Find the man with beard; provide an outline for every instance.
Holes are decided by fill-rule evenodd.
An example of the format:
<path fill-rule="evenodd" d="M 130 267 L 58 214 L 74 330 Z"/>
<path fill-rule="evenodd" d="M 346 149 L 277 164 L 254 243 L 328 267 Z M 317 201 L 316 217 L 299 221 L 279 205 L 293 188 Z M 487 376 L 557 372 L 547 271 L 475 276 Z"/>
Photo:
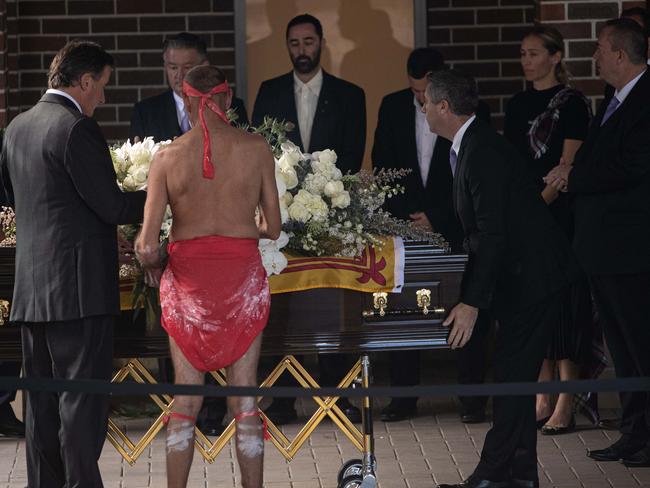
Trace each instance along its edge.
<path fill-rule="evenodd" d="M 303 14 L 292 19 L 287 25 L 286 38 L 288 52 L 294 68 L 292 72 L 263 82 L 256 98 L 252 117 L 253 125 L 259 125 L 266 115 L 293 123 L 296 127 L 287 136 L 305 152 L 313 152 L 325 149 L 333 149 L 338 156 L 337 165 L 344 174 L 348 171 L 355 172 L 360 169 L 365 148 L 366 126 L 365 95 L 360 87 L 325 72 L 320 66 L 321 51 L 325 43 L 320 21 L 309 14 Z"/>
<path fill-rule="evenodd" d="M 337 166 L 343 173 L 360 171 L 365 147 L 366 127 L 365 94 L 361 88 L 351 83 L 331 75 L 323 70 L 320 65 L 321 51 L 325 42 L 320 21 L 307 13 L 294 17 L 288 24 L 286 32 L 287 49 L 294 68 L 291 72 L 263 82 L 260 87 L 253 110 L 252 123 L 257 126 L 268 116 L 294 123 L 295 129 L 288 133 L 288 138 L 305 152 L 312 152 L 328 149 L 334 150 L 337 155 Z M 321 385 L 334 386 L 344 377 L 347 361 L 338 354 L 319 356 Z M 285 424 L 295 419 L 297 415 L 293 405 L 295 398 L 276 399 L 266 412 L 270 419 L 277 425 Z M 337 404 L 352 422 L 360 422 L 360 411 L 345 399 L 340 399 Z M 332 308 L 336 307 L 336 297 L 320 289 L 317 296 L 305 291 L 299 299 L 332 300 Z M 293 319 L 287 314 L 287 320 Z"/>

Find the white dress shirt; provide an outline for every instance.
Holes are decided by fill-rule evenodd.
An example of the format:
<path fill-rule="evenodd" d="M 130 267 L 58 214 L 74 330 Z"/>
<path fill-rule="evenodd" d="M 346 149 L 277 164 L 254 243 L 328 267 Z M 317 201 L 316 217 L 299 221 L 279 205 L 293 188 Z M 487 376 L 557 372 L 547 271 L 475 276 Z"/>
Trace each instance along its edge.
<path fill-rule="evenodd" d="M 644 69 L 639 75 L 627 83 L 620 91 L 617 89 L 614 95 L 619 101 L 619 107 L 624 101 L 641 77 L 642 77 L 646 70 Z"/>
<path fill-rule="evenodd" d="M 178 124 L 183 132 L 183 119 L 187 117 L 187 131 L 191 126 L 187 113 L 185 111 L 184 105 L 183 98 L 174 91 L 172 91 L 176 109 Z"/>
<path fill-rule="evenodd" d="M 459 150 L 465 133 L 468 128 L 471 124 L 476 118 L 476 115 L 472 115 L 461 127 L 454 136 L 452 143 L 452 147 L 451 149 L 455 152 L 457 157 L 459 156 Z"/>
<path fill-rule="evenodd" d="M 71 95 L 66 92 L 56 89 L 51 89 L 51 88 L 46 90 L 46 93 L 59 95 L 64 97 L 72 101 L 81 113 L 83 113 L 83 112 L 80 105 Z"/>
<path fill-rule="evenodd" d="M 430 129 L 426 119 L 426 115 L 422 111 L 422 107 L 414 95 L 415 116 L 416 140 L 418 163 L 423 186 L 426 186 L 430 168 L 431 160 L 437 139 L 437 134 L 433 133 Z"/>
<path fill-rule="evenodd" d="M 295 102 L 299 129 L 304 151 L 309 152 L 311 132 L 318 102 L 319 95 L 322 87 L 323 79 L 322 68 L 318 72 L 311 80 L 304 84 L 298 77 L 294 70 L 294 88 Z"/>

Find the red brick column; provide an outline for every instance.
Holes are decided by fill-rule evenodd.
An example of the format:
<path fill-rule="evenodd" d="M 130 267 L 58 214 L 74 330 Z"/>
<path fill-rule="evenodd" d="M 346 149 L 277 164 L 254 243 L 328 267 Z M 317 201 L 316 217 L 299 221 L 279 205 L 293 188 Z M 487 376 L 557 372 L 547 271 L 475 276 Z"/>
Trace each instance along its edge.
<path fill-rule="evenodd" d="M 7 5 L 5 0 L 0 0 L 0 128 L 4 128 L 8 123 L 8 115 L 7 111 L 8 103 L 8 65 L 7 67 L 8 59 L 7 26 Z"/>

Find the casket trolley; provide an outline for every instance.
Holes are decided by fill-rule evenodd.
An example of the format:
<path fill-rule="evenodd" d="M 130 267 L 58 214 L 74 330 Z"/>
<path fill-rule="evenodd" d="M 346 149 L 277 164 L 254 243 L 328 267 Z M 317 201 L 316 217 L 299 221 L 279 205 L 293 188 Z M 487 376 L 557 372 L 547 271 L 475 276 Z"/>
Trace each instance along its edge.
<path fill-rule="evenodd" d="M 262 355 L 282 355 L 282 359 L 260 386 L 272 386 L 285 371 L 306 389 L 320 386 L 295 357 L 300 354 L 350 353 L 361 357 L 340 382 L 338 387 L 371 386 L 370 352 L 446 348 L 447 328 L 442 326 L 444 315 L 458 300 L 460 284 L 467 257 L 463 255 L 451 255 L 433 246 L 417 243 L 405 243 L 404 285 L 401 293 L 366 293 L 344 289 L 326 288 L 273 295 L 271 314 L 263 339 Z M 338 397 L 313 398 L 319 407 L 291 441 L 272 422 L 268 421 L 270 440 L 289 461 L 324 418 L 328 417 L 361 452 L 361 457 L 347 461 L 338 472 L 338 488 L 374 488 L 377 483 L 377 463 L 375 458 L 372 416 L 372 398 L 362 397 L 362 423 L 360 431 L 336 405 Z M 160 327 L 134 326 L 130 314 L 125 314 L 115 330 L 115 358 L 127 358 L 126 364 L 112 377 L 115 383 L 129 378 L 142 383 L 155 383 L 155 379 L 139 359 L 168 357 L 169 353 L 167 336 Z M 140 440 L 132 441 L 113 420 L 109 420 L 108 440 L 130 464 L 134 464 L 163 427 L 164 416 L 169 412 L 173 399 L 167 395 L 151 395 L 161 412 Z M 0 247 L 0 313 L 6 319 L 12 296 L 14 249 Z M 214 442 L 196 429 L 196 448 L 211 463 L 235 433 L 234 420 Z M 16 327 L 0 326 L 0 360 L 21 360 L 20 331 Z M 223 371 L 211 372 L 218 383 L 226 386 L 227 380 Z"/>

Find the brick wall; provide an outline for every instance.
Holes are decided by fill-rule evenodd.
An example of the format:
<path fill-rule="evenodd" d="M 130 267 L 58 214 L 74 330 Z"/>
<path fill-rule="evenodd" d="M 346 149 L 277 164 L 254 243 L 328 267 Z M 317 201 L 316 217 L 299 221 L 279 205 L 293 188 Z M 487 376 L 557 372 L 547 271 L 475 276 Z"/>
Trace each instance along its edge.
<path fill-rule="evenodd" d="M 165 37 L 180 31 L 188 31 L 204 37 L 208 45 L 211 62 L 224 68 L 230 80 L 235 80 L 234 0 L 6 0 L 0 19 L 7 21 L 2 40 L 7 40 L 8 91 L 0 78 L 0 94 L 8 92 L 9 117 L 31 106 L 39 99 L 47 84 L 46 73 L 54 53 L 69 40 L 75 38 L 89 39 L 100 43 L 115 57 L 116 67 L 106 94 L 107 103 L 96 110 L 95 114 L 108 140 L 126 139 L 132 106 L 138 100 L 161 92 L 166 88 L 161 55 L 161 47 Z"/>
<path fill-rule="evenodd" d="M 8 121 L 8 115 L 7 111 L 8 103 L 8 97 L 7 82 L 8 70 L 7 66 L 8 58 L 6 19 L 6 0 L 0 0 L 0 127 L 5 127 Z"/>
<path fill-rule="evenodd" d="M 562 0 L 427 0 L 428 44 L 441 50 L 452 66 L 463 69 L 476 77 L 480 96 L 491 106 L 494 124 L 498 129 L 502 128 L 504 105 L 513 94 L 526 88 L 519 62 L 519 47 L 522 36 L 538 21 L 558 28 L 565 38 L 565 51 L 568 66 L 573 75 L 574 85 L 594 100 L 594 106 L 603 94 L 603 84 L 596 75 L 594 63 L 591 59 L 598 27 L 604 20 L 618 16 L 621 9 L 637 5 L 645 7 L 645 2 L 594 0 L 588 1 Z"/>

